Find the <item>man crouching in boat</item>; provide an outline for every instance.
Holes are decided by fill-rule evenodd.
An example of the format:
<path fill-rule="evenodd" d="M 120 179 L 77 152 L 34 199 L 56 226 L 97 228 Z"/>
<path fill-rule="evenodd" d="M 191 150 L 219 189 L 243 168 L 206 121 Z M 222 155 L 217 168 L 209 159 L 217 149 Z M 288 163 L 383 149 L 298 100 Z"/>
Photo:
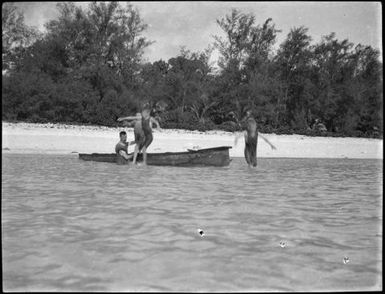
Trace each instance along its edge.
<path fill-rule="evenodd" d="M 128 155 L 128 146 L 136 143 L 134 142 L 136 141 L 127 142 L 127 135 L 125 131 L 121 131 L 119 135 L 120 135 L 120 141 L 116 144 L 115 149 L 115 150 L 117 157 L 117 161 L 116 159 L 117 164 L 121 165 L 124 164 L 128 164 L 129 160 L 134 156 L 132 155 Z"/>

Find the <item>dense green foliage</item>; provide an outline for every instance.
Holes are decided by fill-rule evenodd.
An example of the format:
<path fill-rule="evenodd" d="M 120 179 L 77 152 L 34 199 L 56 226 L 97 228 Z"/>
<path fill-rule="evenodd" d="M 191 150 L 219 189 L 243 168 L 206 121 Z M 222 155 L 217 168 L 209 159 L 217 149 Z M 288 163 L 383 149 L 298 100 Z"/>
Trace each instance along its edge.
<path fill-rule="evenodd" d="M 338 40 L 334 33 L 323 37 L 321 41 L 313 44 L 306 27 L 293 28 L 277 51 L 273 50 L 278 31 L 270 18 L 258 26 L 253 15 L 243 13 L 235 10 L 216 22 L 224 32 L 225 38 L 215 36 L 212 44 L 202 52 L 190 52 L 183 47 L 178 55 L 166 61 L 143 62 L 142 56 L 145 49 L 153 43 L 142 36 L 147 27 L 134 7 L 129 4 L 124 8 L 116 2 L 94 2 L 85 10 L 67 2 L 58 4 L 59 18 L 46 23 L 46 32 L 42 34 L 24 24 L 22 15 L 9 3 L 3 6 L 3 57 L 2 118 L 9 121 L 58 122 L 105 125 L 110 126 L 117 125 L 117 117 L 135 114 L 144 103 L 150 103 L 164 128 L 178 128 L 203 130 L 218 129 L 233 131 L 240 130 L 240 122 L 247 110 L 251 110 L 256 118 L 261 132 L 296 133 L 311 135 L 383 137 L 382 87 L 382 64 L 379 60 L 379 52 L 370 46 L 354 45 L 347 40 Z M 219 69 L 216 73 L 209 61 L 213 48 L 220 52 Z M 319 131 L 312 127 L 317 119 L 326 126 L 327 131 Z"/>

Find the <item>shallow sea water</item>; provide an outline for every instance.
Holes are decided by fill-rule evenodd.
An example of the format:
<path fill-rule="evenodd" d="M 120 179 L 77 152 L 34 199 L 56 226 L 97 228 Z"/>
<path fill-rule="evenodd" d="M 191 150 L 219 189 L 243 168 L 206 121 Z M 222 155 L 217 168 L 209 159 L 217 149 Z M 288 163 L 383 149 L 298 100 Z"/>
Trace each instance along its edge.
<path fill-rule="evenodd" d="M 327 159 L 278 159 L 260 158 L 256 169 L 248 168 L 243 158 L 234 158 L 229 167 L 193 167 L 118 166 L 114 164 L 82 161 L 75 155 L 2 154 L 2 230 L 3 290 L 8 291 L 248 291 L 317 291 L 382 290 L 382 182 L 383 168 L 381 160 Z"/>

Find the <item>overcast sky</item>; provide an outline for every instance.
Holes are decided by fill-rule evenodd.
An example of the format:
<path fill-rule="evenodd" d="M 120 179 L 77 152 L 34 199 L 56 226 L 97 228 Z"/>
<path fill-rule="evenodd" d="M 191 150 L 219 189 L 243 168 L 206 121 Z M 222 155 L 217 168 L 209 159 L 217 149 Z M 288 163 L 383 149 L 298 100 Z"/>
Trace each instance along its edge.
<path fill-rule="evenodd" d="M 256 24 L 262 24 L 268 18 L 272 18 L 277 28 L 283 31 L 277 35 L 277 46 L 285 39 L 291 28 L 302 26 L 309 28 L 308 33 L 313 37 L 313 43 L 320 41 L 321 36 L 334 32 L 339 40 L 347 39 L 355 44 L 370 45 L 378 49 L 382 49 L 382 15 L 380 2 L 231 2 L 189 1 L 173 2 L 130 2 L 138 8 L 143 21 L 150 26 L 144 35 L 155 43 L 146 49 L 144 57 L 151 62 L 161 59 L 166 60 L 178 54 L 182 45 L 192 51 L 202 50 L 213 43 L 212 35 L 222 35 L 222 31 L 216 23 L 216 19 L 220 19 L 231 12 L 231 8 L 236 8 L 245 13 L 253 13 L 256 17 Z M 15 4 L 24 12 L 26 24 L 35 26 L 41 30 L 44 30 L 44 23 L 57 17 L 56 2 L 16 2 Z M 88 7 L 88 2 L 74 2 L 84 8 Z M 212 59 L 215 60 L 215 52 Z"/>

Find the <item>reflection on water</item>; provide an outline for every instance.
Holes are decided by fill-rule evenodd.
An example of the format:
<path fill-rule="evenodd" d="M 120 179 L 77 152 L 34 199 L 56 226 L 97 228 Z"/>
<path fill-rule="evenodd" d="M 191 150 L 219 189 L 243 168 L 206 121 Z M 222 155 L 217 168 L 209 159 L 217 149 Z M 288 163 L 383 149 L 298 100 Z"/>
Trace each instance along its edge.
<path fill-rule="evenodd" d="M 234 158 L 229 167 L 182 168 L 174 167 L 119 166 L 114 164 L 81 161 L 75 156 L 2 154 L 2 220 L 3 286 L 8 291 L 200 291 L 279 291 L 382 290 L 382 162 L 378 160 L 318 159 L 259 159 L 257 170 L 248 168 L 243 159 Z"/>

